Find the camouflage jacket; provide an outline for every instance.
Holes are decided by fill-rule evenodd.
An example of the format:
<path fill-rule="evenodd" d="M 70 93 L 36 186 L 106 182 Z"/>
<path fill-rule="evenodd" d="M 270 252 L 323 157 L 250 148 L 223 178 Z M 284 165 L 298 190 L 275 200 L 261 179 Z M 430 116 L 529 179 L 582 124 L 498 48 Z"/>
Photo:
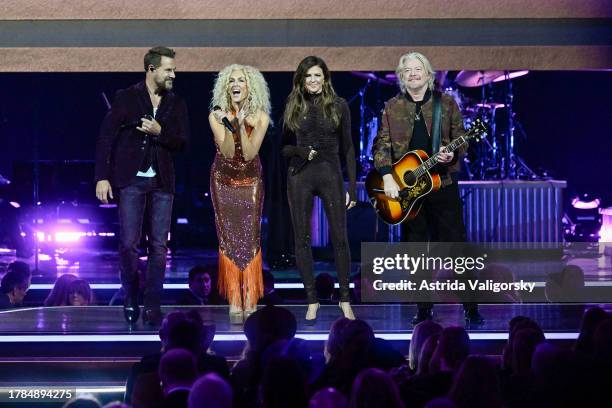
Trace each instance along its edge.
<path fill-rule="evenodd" d="M 404 95 L 400 93 L 386 102 L 377 136 L 374 141 L 373 149 L 374 163 L 377 170 L 383 175 L 390 173 L 392 164 L 401 158 L 409 149 L 414 125 L 415 109 L 416 104 L 407 99 Z M 442 93 L 441 102 L 441 128 L 440 145 L 444 146 L 465 133 L 462 116 L 458 106 L 451 96 Z M 452 161 L 446 165 L 446 171 L 440 171 L 442 186 L 452 184 L 450 174 L 460 170 L 460 162 L 458 158 L 467 152 L 467 143 L 455 151 L 455 155 Z M 430 138 L 431 136 L 433 113 L 433 96 L 422 107 L 422 112 Z"/>

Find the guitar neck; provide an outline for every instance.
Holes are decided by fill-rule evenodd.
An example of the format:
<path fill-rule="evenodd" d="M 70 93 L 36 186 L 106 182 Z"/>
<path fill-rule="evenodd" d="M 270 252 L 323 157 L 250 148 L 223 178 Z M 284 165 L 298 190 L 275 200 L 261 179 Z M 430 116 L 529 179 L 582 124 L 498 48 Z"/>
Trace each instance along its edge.
<path fill-rule="evenodd" d="M 414 172 L 417 177 L 423 174 L 428 171 L 435 166 L 438 162 L 439 152 L 433 154 L 430 158 L 419 166 Z M 466 135 L 460 137 L 455 139 L 449 144 L 444 148 L 444 152 L 448 153 L 453 152 L 457 149 L 462 145 L 467 142 L 467 132 Z"/>

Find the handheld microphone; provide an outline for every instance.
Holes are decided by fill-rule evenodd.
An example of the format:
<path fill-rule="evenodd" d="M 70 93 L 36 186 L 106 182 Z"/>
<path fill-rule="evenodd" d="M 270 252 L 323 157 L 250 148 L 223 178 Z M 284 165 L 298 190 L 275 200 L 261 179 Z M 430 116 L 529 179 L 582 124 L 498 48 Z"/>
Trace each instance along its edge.
<path fill-rule="evenodd" d="M 226 116 L 222 120 L 223 125 L 232 133 L 236 132 L 234 128 Z M 213 111 L 221 110 L 221 107 L 217 105 L 216 104 L 213 108 Z"/>
<path fill-rule="evenodd" d="M 302 161 L 297 165 L 297 166 L 293 168 L 292 175 L 294 176 L 300 172 L 310 161 L 311 160 L 306 159 Z M 310 146 L 309 146 L 312 151 L 313 149 L 316 153 L 319 148 L 318 142 L 314 144 Z"/>

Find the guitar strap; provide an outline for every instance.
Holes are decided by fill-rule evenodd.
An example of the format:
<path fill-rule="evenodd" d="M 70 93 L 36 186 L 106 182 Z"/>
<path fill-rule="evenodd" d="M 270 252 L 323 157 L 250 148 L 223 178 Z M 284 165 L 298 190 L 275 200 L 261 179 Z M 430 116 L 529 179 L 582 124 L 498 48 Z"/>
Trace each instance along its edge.
<path fill-rule="evenodd" d="M 441 125 L 441 93 L 437 91 L 434 91 L 432 97 L 433 108 L 432 127 L 432 155 L 439 151 L 440 147 Z"/>

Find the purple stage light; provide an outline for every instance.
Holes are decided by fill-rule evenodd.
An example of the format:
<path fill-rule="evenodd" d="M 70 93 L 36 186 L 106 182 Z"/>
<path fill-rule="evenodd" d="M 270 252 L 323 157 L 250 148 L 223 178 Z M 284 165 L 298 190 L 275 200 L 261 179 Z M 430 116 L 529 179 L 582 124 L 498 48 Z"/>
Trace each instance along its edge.
<path fill-rule="evenodd" d="M 12 206 L 15 208 L 19 208 L 21 207 L 19 203 L 14 201 L 11 201 L 10 204 Z"/>
<path fill-rule="evenodd" d="M 67 243 L 74 243 L 79 241 L 82 236 L 86 236 L 84 232 L 74 231 L 57 231 L 59 232 L 55 232 L 55 240 L 56 242 Z"/>
<path fill-rule="evenodd" d="M 577 209 L 585 210 L 590 209 L 594 209 L 599 208 L 600 203 L 601 203 L 600 199 L 596 198 L 592 200 L 586 201 L 581 200 L 579 197 L 575 197 L 571 202 L 573 207 Z"/>

